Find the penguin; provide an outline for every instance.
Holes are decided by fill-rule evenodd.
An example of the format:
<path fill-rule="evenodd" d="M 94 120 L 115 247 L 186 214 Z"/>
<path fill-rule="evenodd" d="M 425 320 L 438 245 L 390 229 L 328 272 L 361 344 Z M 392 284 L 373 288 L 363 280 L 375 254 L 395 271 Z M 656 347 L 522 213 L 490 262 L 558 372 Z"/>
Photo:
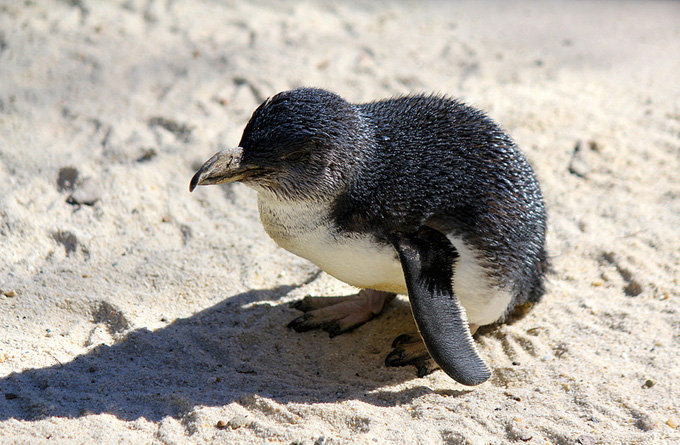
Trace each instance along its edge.
<path fill-rule="evenodd" d="M 482 111 L 443 95 L 412 95 L 358 104 L 350 103 L 335 93 L 316 88 L 298 88 L 271 96 L 253 112 L 237 147 L 221 150 L 204 163 L 190 180 L 190 192 L 200 185 L 240 182 L 257 191 L 258 210 L 264 230 L 279 246 L 310 261 L 329 274 L 361 290 L 358 294 L 341 297 L 306 297 L 293 305 L 305 313 L 288 324 L 295 330 L 325 329 L 332 336 L 347 332 L 377 316 L 397 294 L 407 294 L 418 331 L 398 336 L 386 361 L 387 366 L 416 365 L 420 377 L 439 368 L 462 385 L 478 385 L 490 378 L 490 370 L 481 358 L 472 336 L 478 327 L 504 321 L 518 306 L 538 302 L 544 293 L 544 278 L 548 263 L 545 247 L 546 209 L 534 171 L 509 135 Z"/>

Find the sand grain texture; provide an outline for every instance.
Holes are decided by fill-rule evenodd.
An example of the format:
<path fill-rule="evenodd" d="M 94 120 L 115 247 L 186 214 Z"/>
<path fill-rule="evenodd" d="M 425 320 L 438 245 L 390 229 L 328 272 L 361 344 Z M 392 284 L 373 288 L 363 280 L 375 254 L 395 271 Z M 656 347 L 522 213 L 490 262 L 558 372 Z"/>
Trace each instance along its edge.
<path fill-rule="evenodd" d="M 53 1 L 0 1 L 0 343 L 0 443 L 247 443 L 646 444 L 679 443 L 680 391 L 680 89 L 680 4 L 672 2 L 480 3 L 417 2 L 382 5 L 313 2 Z M 412 369 L 386 369 L 382 363 L 393 338 L 414 326 L 404 297 L 377 320 L 330 341 L 325 333 L 296 334 L 284 327 L 297 313 L 285 304 L 308 294 L 340 295 L 353 290 L 275 246 L 259 226 L 254 192 L 241 185 L 202 188 L 189 195 L 188 182 L 195 168 L 218 148 L 237 143 L 253 108 L 270 94 L 302 85 L 326 87 L 353 101 L 366 101 L 411 92 L 444 92 L 482 108 L 506 127 L 526 153 L 541 181 L 550 213 L 549 246 L 555 268 L 545 300 L 518 323 L 483 330 L 476 341 L 494 376 L 476 389 L 459 386 L 440 371 L 419 380 Z"/>

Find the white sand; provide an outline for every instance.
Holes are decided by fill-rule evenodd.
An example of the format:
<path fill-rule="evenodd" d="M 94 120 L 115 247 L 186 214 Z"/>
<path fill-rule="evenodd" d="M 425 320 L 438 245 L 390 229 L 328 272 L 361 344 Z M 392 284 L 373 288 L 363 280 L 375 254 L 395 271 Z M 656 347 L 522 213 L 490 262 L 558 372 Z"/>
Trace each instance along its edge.
<path fill-rule="evenodd" d="M 668 2 L 479 3 L 415 2 L 377 6 L 304 2 L 287 4 L 175 1 L 0 1 L 0 292 L 0 351 L 0 443 L 182 443 L 191 442 L 533 444 L 679 444 L 680 366 L 680 3 Z M 549 247 L 555 268 L 545 300 L 518 323 L 485 330 L 477 339 L 483 357 L 495 372 L 489 382 L 474 388 L 461 387 L 440 371 L 419 380 L 413 368 L 387 369 L 382 364 L 393 338 L 414 326 L 405 298 L 395 303 L 382 317 L 331 341 L 324 332 L 297 334 L 284 327 L 298 313 L 285 304 L 307 294 L 338 295 L 354 291 L 323 273 L 314 279 L 316 267 L 276 247 L 259 226 L 254 193 L 242 185 L 202 188 L 190 195 L 187 186 L 195 167 L 221 146 L 236 144 L 253 108 L 268 95 L 300 85 L 327 87 L 353 101 L 366 101 L 408 92 L 445 92 L 486 110 L 512 133 L 538 172 L 550 212 Z M 75 166 L 81 179 L 91 178 L 101 197 L 92 207 L 67 204 L 70 192 L 57 190 L 59 169 Z M 568 171 L 576 142 L 583 141 L 580 167 L 585 179 Z M 216 428 L 217 421 L 232 422 L 228 428 Z"/>

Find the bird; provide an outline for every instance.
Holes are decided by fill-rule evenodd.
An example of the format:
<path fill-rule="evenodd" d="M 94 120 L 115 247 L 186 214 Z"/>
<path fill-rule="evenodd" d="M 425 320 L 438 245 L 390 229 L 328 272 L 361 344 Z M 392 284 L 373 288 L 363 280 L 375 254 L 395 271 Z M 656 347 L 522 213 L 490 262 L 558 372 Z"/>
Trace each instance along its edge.
<path fill-rule="evenodd" d="M 397 336 L 385 361 L 388 366 L 415 365 L 419 377 L 440 369 L 457 382 L 471 387 L 487 381 L 492 373 L 480 355 L 472 336 L 478 327 L 505 321 L 518 307 L 539 302 L 545 292 L 545 274 L 549 266 L 546 250 L 546 208 L 535 172 L 510 136 L 482 111 L 443 94 L 415 94 L 355 104 L 328 90 L 305 87 L 277 93 L 257 107 L 245 127 L 239 145 L 218 151 L 200 167 L 190 181 L 190 192 L 200 185 L 240 182 L 256 191 L 260 219 L 265 231 L 279 246 L 316 264 L 321 270 L 361 290 L 357 294 L 337 297 L 306 297 L 293 305 L 304 313 L 288 325 L 298 332 L 324 328 L 332 337 L 351 330 L 379 315 L 398 293 L 407 295 L 417 330 Z"/>

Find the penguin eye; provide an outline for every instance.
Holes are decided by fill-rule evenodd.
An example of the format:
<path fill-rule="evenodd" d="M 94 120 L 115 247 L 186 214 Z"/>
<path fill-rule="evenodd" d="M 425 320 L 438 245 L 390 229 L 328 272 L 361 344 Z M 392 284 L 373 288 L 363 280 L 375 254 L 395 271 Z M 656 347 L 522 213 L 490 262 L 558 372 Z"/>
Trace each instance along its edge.
<path fill-rule="evenodd" d="M 281 158 L 287 161 L 294 162 L 296 162 L 302 160 L 307 154 L 308 153 L 304 150 L 300 150 L 289 153 L 286 154 Z"/>

